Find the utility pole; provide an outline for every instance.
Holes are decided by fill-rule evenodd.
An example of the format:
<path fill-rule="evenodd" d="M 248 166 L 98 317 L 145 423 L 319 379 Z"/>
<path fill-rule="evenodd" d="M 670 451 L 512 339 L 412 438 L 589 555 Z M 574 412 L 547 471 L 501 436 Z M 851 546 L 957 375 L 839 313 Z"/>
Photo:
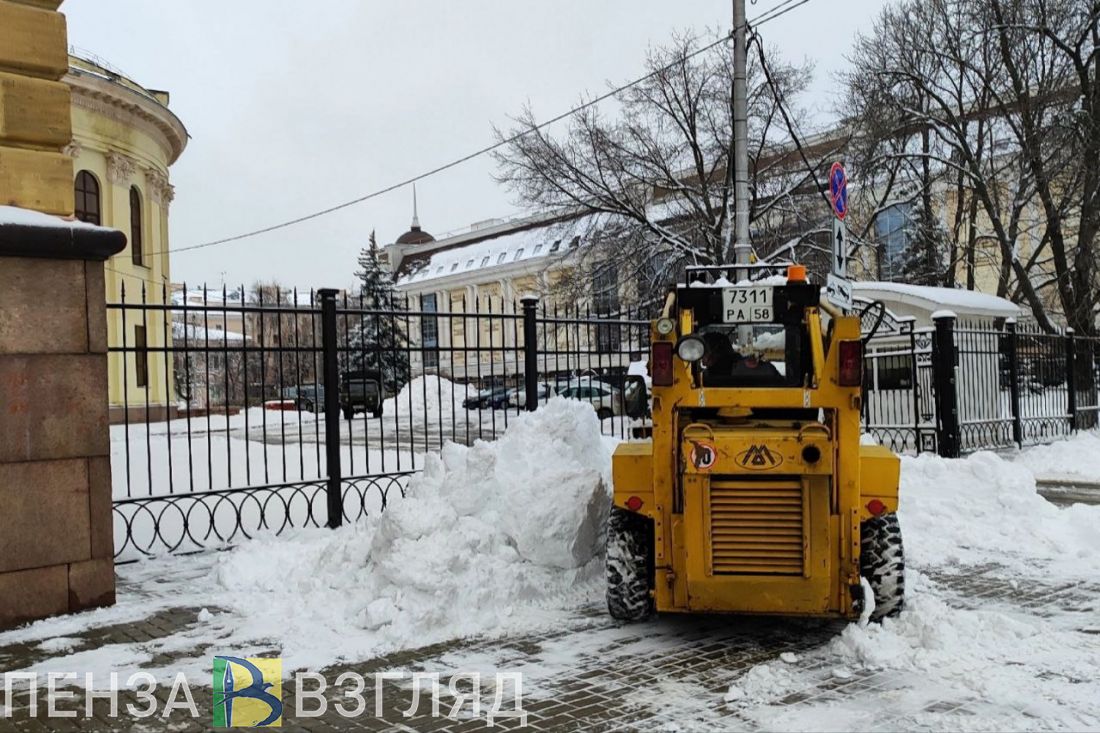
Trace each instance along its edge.
<path fill-rule="evenodd" d="M 733 93 L 733 136 L 734 198 L 735 209 L 733 221 L 732 247 L 735 264 L 749 264 L 751 260 L 751 248 L 749 230 L 749 194 L 747 140 L 747 90 L 746 73 L 747 51 L 747 25 L 745 0 L 733 0 L 734 64 Z M 747 277 L 748 272 L 738 272 L 738 280 Z"/>

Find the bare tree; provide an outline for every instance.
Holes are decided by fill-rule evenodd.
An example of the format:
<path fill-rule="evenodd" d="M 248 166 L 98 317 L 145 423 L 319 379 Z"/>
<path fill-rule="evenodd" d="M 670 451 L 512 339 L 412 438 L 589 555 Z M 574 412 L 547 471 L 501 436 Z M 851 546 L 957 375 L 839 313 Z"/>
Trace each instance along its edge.
<path fill-rule="evenodd" d="M 653 49 L 647 58 L 648 77 L 617 95 L 618 106 L 612 116 L 589 106 L 571 119 L 568 131 L 556 138 L 544 131 L 529 108 L 520 115 L 517 129 L 497 133 L 500 140 L 514 138 L 497 156 L 500 178 L 527 208 L 561 217 L 570 240 L 579 235 L 586 243 L 569 254 L 580 261 L 571 284 L 582 293 L 613 270 L 621 284 L 631 280 L 642 298 L 660 291 L 685 264 L 726 264 L 731 263 L 732 167 L 728 165 L 732 136 L 732 65 L 727 44 L 719 42 L 698 52 L 699 39 L 684 34 L 665 47 Z M 796 237 L 798 246 L 816 246 L 812 237 L 804 237 L 807 200 L 820 218 L 827 214 L 812 176 L 787 143 L 779 105 L 782 99 L 794 118 L 805 116 L 795 103 L 813 76 L 810 64 L 788 65 L 770 58 L 771 85 L 766 81 L 761 65 L 754 60 L 749 67 L 750 170 L 752 177 L 751 225 L 758 254 L 764 254 Z M 816 151 L 815 166 L 833 155 L 831 151 Z"/>
<path fill-rule="evenodd" d="M 937 200 L 945 212 L 946 284 L 953 284 L 961 267 L 967 288 L 976 288 L 975 272 L 986 266 L 997 272 L 997 293 L 1027 304 L 1042 328 L 1052 331 L 1060 318 L 1083 334 L 1096 334 L 1095 316 L 1099 298 L 1096 259 L 1100 209 L 1100 0 L 906 0 L 883 11 L 871 32 L 858 40 L 852 58 L 854 71 L 846 80 L 857 138 L 853 151 L 866 213 L 862 234 L 867 234 L 883 208 L 898 200 L 916 204 L 926 216 Z"/>

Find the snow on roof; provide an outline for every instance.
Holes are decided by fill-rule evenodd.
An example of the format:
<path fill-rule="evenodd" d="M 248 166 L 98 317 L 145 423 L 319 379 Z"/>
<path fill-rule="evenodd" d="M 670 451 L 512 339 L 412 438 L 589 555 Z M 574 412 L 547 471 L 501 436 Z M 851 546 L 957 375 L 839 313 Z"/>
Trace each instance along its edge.
<path fill-rule="evenodd" d="M 192 342 L 227 344 L 244 344 L 246 339 L 243 334 L 229 330 L 208 329 L 193 324 L 173 322 L 173 338 Z"/>
<path fill-rule="evenodd" d="M 583 217 L 566 226 L 548 225 L 510 232 L 462 246 L 441 250 L 432 254 L 426 266 L 398 278 L 397 285 L 401 286 L 474 271 L 484 270 L 518 262 L 526 262 L 564 254 L 569 250 L 573 237 L 580 233 L 584 225 Z"/>
<path fill-rule="evenodd" d="M 83 229 L 115 231 L 109 228 L 98 226 L 74 219 L 67 219 L 57 216 L 12 206 L 0 206 L 0 226 L 8 225 L 46 228 Z"/>
<path fill-rule="evenodd" d="M 960 289 L 913 285 L 904 283 L 856 281 L 852 283 L 853 294 L 859 298 L 892 301 L 930 311 L 949 309 L 954 311 L 961 317 L 972 315 L 996 317 L 1007 317 L 1018 316 L 1021 308 L 1004 298 L 979 292 Z"/>

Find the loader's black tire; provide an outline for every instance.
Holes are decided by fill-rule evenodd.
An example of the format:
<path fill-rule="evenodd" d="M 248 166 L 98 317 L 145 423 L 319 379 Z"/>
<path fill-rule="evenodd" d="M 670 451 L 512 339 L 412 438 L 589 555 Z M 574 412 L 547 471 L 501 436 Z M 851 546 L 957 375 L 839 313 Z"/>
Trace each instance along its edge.
<path fill-rule="evenodd" d="M 885 618 L 899 614 L 904 607 L 904 554 L 901 530 L 896 514 L 890 513 L 861 522 L 861 575 L 868 581 L 874 594 L 875 608 L 870 617 L 872 621 L 880 621 Z"/>
<path fill-rule="evenodd" d="M 652 522 L 647 518 L 613 506 L 608 519 L 607 532 L 607 602 L 610 615 L 617 620 L 630 622 L 643 620 L 653 614 L 652 583 Z"/>

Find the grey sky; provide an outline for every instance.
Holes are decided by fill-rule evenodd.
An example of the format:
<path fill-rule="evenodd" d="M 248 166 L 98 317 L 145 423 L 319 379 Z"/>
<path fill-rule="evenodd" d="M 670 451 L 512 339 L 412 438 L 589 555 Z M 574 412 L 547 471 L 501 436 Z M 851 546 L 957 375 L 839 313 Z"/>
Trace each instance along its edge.
<path fill-rule="evenodd" d="M 583 92 L 597 93 L 640 75 L 647 46 L 662 43 L 674 30 L 729 28 L 731 11 L 728 0 L 319 0 L 311 4 L 288 0 L 67 0 L 62 8 L 68 17 L 70 42 L 108 60 L 144 86 L 171 91 L 171 106 L 193 137 L 171 173 L 177 191 L 169 222 L 173 249 L 252 230 L 346 201 L 431 168 L 491 143 L 491 124 L 504 125 L 528 100 L 542 119 L 574 106 Z M 409 227 L 411 191 L 394 192 L 318 220 L 247 240 L 172 256 L 172 280 L 244 283 L 275 279 L 287 285 L 344 287 L 352 282 L 356 254 L 374 227 L 380 242 L 389 242 Z M 857 30 L 865 30 L 886 0 L 814 0 L 761 27 L 761 35 L 790 59 L 812 58 L 817 64 L 811 102 L 822 113 L 832 107 L 833 79 Z M 487 156 L 418 183 L 421 224 L 436 236 L 484 219 L 517 213 L 513 200 L 492 181 L 492 160 Z M 750 0 L 748 15 L 753 19 L 781 0 Z"/>

